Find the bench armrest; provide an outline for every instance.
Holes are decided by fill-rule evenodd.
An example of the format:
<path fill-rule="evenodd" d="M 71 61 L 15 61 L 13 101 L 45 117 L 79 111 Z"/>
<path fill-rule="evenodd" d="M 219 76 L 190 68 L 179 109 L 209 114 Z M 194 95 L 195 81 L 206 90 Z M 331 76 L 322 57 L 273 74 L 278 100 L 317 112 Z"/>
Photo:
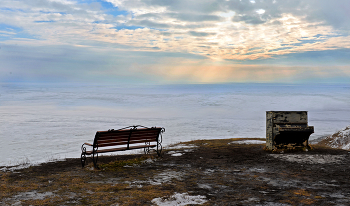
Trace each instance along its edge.
<path fill-rule="evenodd" d="M 84 143 L 83 145 L 94 146 L 92 144 L 88 143 Z"/>

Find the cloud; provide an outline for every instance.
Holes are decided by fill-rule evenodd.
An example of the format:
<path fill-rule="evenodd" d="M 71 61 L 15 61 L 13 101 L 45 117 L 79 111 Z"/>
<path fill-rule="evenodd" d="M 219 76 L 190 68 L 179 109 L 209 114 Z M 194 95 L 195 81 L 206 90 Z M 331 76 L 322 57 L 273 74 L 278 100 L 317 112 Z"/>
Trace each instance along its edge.
<path fill-rule="evenodd" d="M 132 20 L 128 22 L 128 25 L 133 25 L 145 27 L 151 28 L 164 29 L 168 29 L 170 26 L 168 24 L 162 23 L 158 23 L 154 21 L 146 20 Z"/>
<path fill-rule="evenodd" d="M 54 68 L 46 72 L 49 77 L 51 73 L 66 78 L 71 73 L 73 78 L 79 78 L 78 72 L 83 73 L 86 78 L 92 78 L 93 74 L 98 76 L 110 72 L 112 76 L 135 75 L 132 71 L 143 68 L 149 71 L 148 66 L 154 64 L 158 67 L 165 66 L 168 74 L 174 75 L 174 79 L 191 79 L 195 81 L 259 81 L 275 81 L 270 78 L 294 76 L 300 73 L 290 69 L 281 69 L 267 70 L 264 65 L 260 67 L 252 66 L 259 62 L 282 63 L 282 57 L 288 60 L 285 66 L 290 68 L 292 63 L 298 65 L 301 70 L 312 70 L 311 64 L 317 64 L 317 60 L 304 60 L 304 68 L 295 56 L 326 51 L 330 53 L 350 49 L 350 8 L 347 0 L 304 0 L 192 0 L 165 1 L 161 0 L 66 0 L 0 0 L 0 44 L 10 47 L 15 45 L 16 51 L 23 50 L 2 63 L 1 71 L 10 68 L 20 69 L 22 65 L 11 62 L 20 59 L 24 62 L 34 65 L 31 71 L 39 74 L 35 68 Z M 170 54 L 182 54 L 181 61 L 185 62 L 182 67 L 168 65 L 163 59 L 169 60 L 176 65 L 178 60 Z M 214 62 L 231 63 L 231 66 L 205 66 L 203 62 L 210 64 Z M 131 56 L 121 61 L 121 52 L 127 53 Z M 310 76 L 322 77 L 316 72 L 311 72 Z M 197 64 L 187 63 L 200 57 Z M 65 53 L 72 55 L 69 59 L 61 55 Z M 234 65 L 236 63 L 242 64 L 247 63 L 247 67 Z M 139 57 L 142 52 L 146 53 L 147 58 Z M 93 67 L 104 67 L 103 72 Z M 347 61 L 342 61 L 343 66 L 349 65 Z M 34 50 L 42 48 L 31 54 L 30 48 Z M 116 68 L 125 67 L 125 72 Z M 150 70 L 156 76 L 163 76 Z M 75 68 L 66 71 L 62 68 Z M 188 73 L 183 69 L 190 68 Z M 79 56 L 82 51 L 86 55 Z M 265 72 L 259 74 L 258 69 Z M 79 63 L 87 68 L 80 67 Z M 45 47 L 45 52 L 40 52 Z"/>
<path fill-rule="evenodd" d="M 256 15 L 244 15 L 240 16 L 236 15 L 233 19 L 234 22 L 239 22 L 243 21 L 248 24 L 254 24 L 252 25 L 258 24 L 262 24 L 266 22 L 265 20 L 261 19 L 259 15 L 255 14 Z"/>
<path fill-rule="evenodd" d="M 204 59 L 199 55 L 190 55 L 179 53 L 149 52 L 137 51 L 129 51 L 126 49 L 115 50 L 114 48 L 102 49 L 97 47 L 75 46 L 63 45 L 65 46 L 55 46 L 49 45 L 43 46 L 21 45 L 2 45 L 0 51 L 0 81 L 80 81 L 87 81 L 91 82 L 98 81 L 109 82 L 113 81 L 124 82 L 133 82 L 140 81 L 151 82 L 153 79 L 152 74 L 139 72 L 140 68 L 153 65 L 159 62 L 160 57 L 166 56 L 166 58 L 174 59 L 183 58 L 197 60 Z"/>
<path fill-rule="evenodd" d="M 198 22 L 215 21 L 213 22 L 221 21 L 222 19 L 220 16 L 216 15 L 199 14 L 191 13 L 174 13 L 169 15 L 170 17 L 183 21 L 194 22 Z"/>
<path fill-rule="evenodd" d="M 139 1 L 107 0 L 115 7 L 103 8 L 102 4 L 95 2 L 89 3 L 70 1 L 44 1 L 40 0 L 26 1 L 5 1 L 2 8 L 9 8 L 0 16 L 3 22 L 12 22 L 12 25 L 23 29 L 28 33 L 41 39 L 56 44 L 87 44 L 91 41 L 98 41 L 134 47 L 137 50 L 151 50 L 158 47 L 161 51 L 183 52 L 200 54 L 215 59 L 235 59 L 239 60 L 250 59 L 270 58 L 279 55 L 308 50 L 327 50 L 330 46 L 326 43 L 335 42 L 335 38 L 341 37 L 347 39 L 348 34 L 342 30 L 336 31 L 339 26 L 347 24 L 340 17 L 348 17 L 348 13 L 342 12 L 335 15 L 327 9 L 330 4 L 325 1 L 315 1 L 287 0 L 283 1 L 271 0 L 258 1 L 240 0 L 223 1 L 219 0 L 193 1 L 167 1 L 155 0 Z M 111 9 L 128 11 L 124 15 L 112 16 L 104 12 Z M 341 0 L 333 2 L 331 8 L 346 7 L 346 2 Z M 315 38 L 316 34 L 324 38 Z M 313 40 L 306 44 L 304 40 Z M 342 47 L 347 48 L 347 43 Z"/>
<path fill-rule="evenodd" d="M 310 4 L 307 8 L 309 11 L 309 15 L 305 16 L 305 19 L 309 21 L 320 21 L 332 26 L 333 28 L 342 30 L 347 31 L 350 29 L 350 21 L 349 23 L 350 15 L 350 5 L 349 1 L 345 0 L 341 0 L 329 1 L 324 0 L 322 1 L 313 0 L 309 2 Z"/>
<path fill-rule="evenodd" d="M 189 31 L 189 35 L 190 34 L 193 36 L 197 36 L 202 37 L 215 35 L 217 33 L 211 33 L 203 32 Z"/>

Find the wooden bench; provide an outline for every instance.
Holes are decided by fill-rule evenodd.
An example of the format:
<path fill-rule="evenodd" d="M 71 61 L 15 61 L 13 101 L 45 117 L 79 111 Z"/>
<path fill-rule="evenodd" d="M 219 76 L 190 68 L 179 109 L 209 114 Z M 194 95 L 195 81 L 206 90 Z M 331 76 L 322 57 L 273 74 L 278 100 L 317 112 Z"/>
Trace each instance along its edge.
<path fill-rule="evenodd" d="M 94 167 L 98 168 L 97 166 L 98 154 L 103 153 L 122 151 L 137 149 L 143 149 L 146 154 L 150 153 L 150 148 L 156 148 L 157 155 L 161 157 L 162 145 L 162 134 L 166 129 L 159 127 L 155 127 L 149 128 L 142 126 L 138 125 L 124 128 L 117 130 L 112 129 L 107 131 L 97 131 L 94 139 L 93 144 L 88 143 L 84 143 L 81 148 L 82 151 L 81 156 L 81 163 L 83 168 L 86 162 L 86 156 L 92 156 Z M 92 150 L 87 150 L 85 146 L 89 146 Z"/>

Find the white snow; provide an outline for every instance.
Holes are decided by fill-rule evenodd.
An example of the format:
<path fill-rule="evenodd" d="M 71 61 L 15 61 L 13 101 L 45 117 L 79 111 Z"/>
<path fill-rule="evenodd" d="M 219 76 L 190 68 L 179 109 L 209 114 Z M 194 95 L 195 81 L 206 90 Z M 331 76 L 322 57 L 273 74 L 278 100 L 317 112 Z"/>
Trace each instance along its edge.
<path fill-rule="evenodd" d="M 337 148 L 346 150 L 350 150 L 350 126 L 347 127 L 335 133 L 330 136 L 329 136 L 325 139 L 329 141 L 329 143 L 328 145 L 333 148 Z"/>
<path fill-rule="evenodd" d="M 170 182 L 173 179 L 181 180 L 183 175 L 183 173 L 175 171 L 169 169 L 169 170 L 163 172 L 156 175 L 156 178 L 150 181 L 150 184 L 155 185 L 160 185 L 164 183 Z"/>
<path fill-rule="evenodd" d="M 183 153 L 175 151 L 168 151 L 170 152 L 166 152 L 172 156 L 182 156 L 183 154 Z"/>
<path fill-rule="evenodd" d="M 183 206 L 191 204 L 202 204 L 206 202 L 207 202 L 206 197 L 204 196 L 199 195 L 195 196 L 192 196 L 187 193 L 176 193 L 170 197 L 156 198 L 152 200 L 152 203 L 157 205 L 160 206 Z"/>
<path fill-rule="evenodd" d="M 227 144 L 266 144 L 266 141 L 258 140 L 243 140 L 241 141 L 234 141 Z"/>
<path fill-rule="evenodd" d="M 152 85 L 133 86 L 74 84 L 50 84 L 0 83 L 0 141 L 4 144 L 0 144 L 0 166 L 11 166 L 26 163 L 35 164 L 59 159 L 72 158 L 79 158 L 81 153 L 81 145 L 85 142 L 92 142 L 96 132 L 101 130 L 116 129 L 132 125 L 156 126 L 165 127 L 162 145 L 164 149 L 172 143 L 203 139 L 216 139 L 253 137 L 264 138 L 266 133 L 265 112 L 272 110 L 289 110 L 308 111 L 309 125 L 315 126 L 315 133 L 311 135 L 310 139 L 328 135 L 348 125 L 350 121 L 350 100 L 349 85 L 280 85 L 258 84 L 188 85 Z M 181 149 L 189 145 L 183 145 Z"/>
<path fill-rule="evenodd" d="M 186 145 L 182 144 L 179 144 L 175 145 L 166 147 L 166 149 L 191 149 L 196 148 L 199 146 L 193 145 Z"/>
<path fill-rule="evenodd" d="M 175 153 L 170 156 L 182 156 L 184 154 L 180 153 Z"/>
<path fill-rule="evenodd" d="M 151 178 L 147 180 L 126 181 L 123 182 L 127 184 L 129 184 L 131 188 L 132 187 L 142 188 L 144 184 L 145 185 L 149 185 L 147 184 L 155 185 L 159 185 L 170 182 L 174 179 L 178 180 L 182 180 L 182 175 L 183 177 L 184 173 L 175 171 L 169 169 L 167 170 L 156 175 L 155 174 L 155 178 Z M 114 183 L 120 180 L 112 178 L 107 181 L 102 181 L 104 182 L 99 181 L 91 182 L 94 183 L 109 183 L 107 182 Z"/>
<path fill-rule="evenodd" d="M 308 154 L 270 154 L 272 157 L 286 161 L 293 162 L 301 163 L 316 164 L 323 164 L 332 163 L 332 164 L 336 163 L 340 163 L 345 159 L 346 155 L 324 155 L 318 154 L 314 155 Z"/>
<path fill-rule="evenodd" d="M 16 200 L 29 200 L 27 199 L 40 200 L 44 199 L 48 196 L 50 196 L 55 195 L 51 192 L 48 192 L 40 193 L 34 190 L 35 191 L 27 192 L 23 192 L 16 195 L 9 199 Z"/>

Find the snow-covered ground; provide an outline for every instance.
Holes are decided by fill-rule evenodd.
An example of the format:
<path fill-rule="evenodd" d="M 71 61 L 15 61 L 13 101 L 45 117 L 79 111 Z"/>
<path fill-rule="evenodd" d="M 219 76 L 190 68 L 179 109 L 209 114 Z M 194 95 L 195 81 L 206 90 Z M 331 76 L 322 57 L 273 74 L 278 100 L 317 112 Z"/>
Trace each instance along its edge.
<path fill-rule="evenodd" d="M 323 155 L 319 154 L 313 155 L 307 154 L 303 153 L 305 154 L 270 154 L 272 157 L 283 160 L 291 162 L 303 163 L 314 164 L 325 164 L 330 163 L 337 164 L 342 162 L 346 157 L 346 155 Z"/>
<path fill-rule="evenodd" d="M 163 144 L 164 148 L 174 143 L 200 139 L 253 138 L 265 138 L 266 130 L 266 112 L 271 110 L 280 111 L 286 110 L 303 111 L 308 111 L 309 125 L 315 127 L 315 133 L 310 136 L 310 140 L 329 135 L 348 125 L 350 121 L 350 85 L 295 85 L 273 84 L 229 84 L 207 85 L 177 85 L 135 86 L 97 85 L 75 84 L 71 85 L 35 84 L 21 84 L 17 83 L 5 84 L 0 84 L 0 167 L 20 164 L 25 165 L 57 160 L 67 158 L 80 158 L 81 146 L 84 142 L 92 142 L 96 131 L 121 128 L 132 125 L 143 125 L 149 127 L 157 126 L 164 127 L 166 131 L 163 135 Z"/>
<path fill-rule="evenodd" d="M 192 196 L 186 193 L 176 193 L 170 197 L 158 198 L 153 199 L 152 202 L 153 203 L 156 205 L 161 206 L 179 206 L 190 205 L 199 204 L 199 205 L 203 204 L 207 201 L 205 196 L 198 195 L 196 196 Z"/>
<path fill-rule="evenodd" d="M 347 126 L 347 127 L 325 138 L 322 142 L 323 143 L 333 148 L 337 148 L 346 150 L 350 150 L 350 126 Z"/>
<path fill-rule="evenodd" d="M 266 141 L 260 140 L 243 140 L 241 141 L 235 141 L 228 143 L 231 144 L 266 144 Z"/>

